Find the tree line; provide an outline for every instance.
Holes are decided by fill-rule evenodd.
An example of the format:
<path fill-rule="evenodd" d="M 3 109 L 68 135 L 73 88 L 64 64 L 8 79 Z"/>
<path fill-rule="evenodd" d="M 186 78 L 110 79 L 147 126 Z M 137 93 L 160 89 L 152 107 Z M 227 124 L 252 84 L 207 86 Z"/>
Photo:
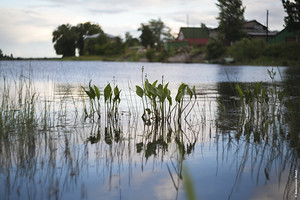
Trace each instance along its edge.
<path fill-rule="evenodd" d="M 128 32 L 125 33 L 125 42 L 118 36 L 112 36 L 105 33 L 104 32 L 99 24 L 94 24 L 90 22 L 80 23 L 75 26 L 68 24 L 63 24 L 59 26 L 53 31 L 52 36 L 53 36 L 52 41 L 57 55 L 62 55 L 63 57 L 74 56 L 77 48 L 80 56 L 85 55 L 119 55 L 123 53 L 127 47 L 142 45 L 147 48 L 148 47 L 160 49 L 165 41 L 170 39 L 174 39 L 171 33 L 171 29 L 164 24 L 160 19 L 156 20 L 152 19 L 147 23 L 142 23 L 138 31 L 141 31 L 140 39 L 131 37 L 133 36 Z"/>
<path fill-rule="evenodd" d="M 0 48 L 0 60 L 9 60 L 14 59 L 13 54 L 9 55 L 11 56 L 3 54 L 2 50 Z"/>
<path fill-rule="evenodd" d="M 125 35 L 125 42 L 119 36 L 113 37 L 105 34 L 100 25 L 90 23 L 92 22 L 81 23 L 75 26 L 71 26 L 70 24 L 64 24 L 57 27 L 53 32 L 53 37 L 52 41 L 57 54 L 65 57 L 70 56 L 74 56 L 77 48 L 80 55 L 118 55 L 123 53 L 127 47 L 141 45 L 147 48 L 149 47 L 157 50 L 161 50 L 165 41 L 174 39 L 174 38 L 169 27 L 168 27 L 160 20 L 151 19 L 148 23 L 142 23 L 138 29 L 141 33 L 140 38 L 133 38 L 128 31 Z M 246 36 L 242 29 L 245 22 L 244 14 L 246 7 L 244 7 L 241 0 L 234 0 L 230 1 L 226 0 L 219 0 L 216 4 L 220 11 L 217 20 L 219 21 L 217 42 L 213 40 L 213 44 L 210 43 L 206 48 L 216 49 L 217 53 L 223 51 L 218 46 L 222 45 L 228 46 L 240 40 Z M 297 33 L 299 42 L 300 28 L 300 0 L 282 0 L 283 7 L 287 15 L 284 20 L 285 22 L 285 26 L 291 31 Z"/>

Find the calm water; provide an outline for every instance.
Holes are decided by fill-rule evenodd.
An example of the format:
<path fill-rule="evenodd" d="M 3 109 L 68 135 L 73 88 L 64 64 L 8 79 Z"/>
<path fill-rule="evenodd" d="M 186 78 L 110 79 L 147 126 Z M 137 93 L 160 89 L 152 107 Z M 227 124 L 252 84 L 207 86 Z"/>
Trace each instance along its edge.
<path fill-rule="evenodd" d="M 289 115 L 276 123 L 272 130 L 280 132 L 279 137 L 283 137 L 278 141 L 267 141 L 253 138 L 247 139 L 244 128 L 241 138 L 236 137 L 240 116 L 235 114 L 237 99 L 233 83 L 238 82 L 243 86 L 249 86 L 261 81 L 266 88 L 276 83 L 276 88 L 288 88 L 290 101 L 299 100 L 299 71 L 284 67 L 230 66 L 195 64 L 132 63 L 102 62 L 16 61 L 11 62 L 0 61 L 1 88 L 2 94 L 10 87 L 9 92 L 13 97 L 17 97 L 20 84 L 31 88 L 37 95 L 35 110 L 38 124 L 32 128 L 19 129 L 12 127 L 2 130 L 0 136 L 1 149 L 0 168 L 0 197 L 4 199 L 186 199 L 185 180 L 186 171 L 190 176 L 198 199 L 297 199 L 299 189 L 298 178 L 299 160 L 299 137 L 291 139 L 290 132 L 299 133 L 298 121 L 299 112 L 295 109 L 295 116 Z M 178 86 L 183 82 L 195 86 L 198 98 L 193 111 L 182 124 L 181 131 L 172 124 L 161 127 L 145 126 L 141 119 L 142 111 L 142 103 L 135 93 L 135 85 L 141 85 L 145 75 L 151 83 L 155 80 L 169 82 L 171 93 L 176 94 Z M 97 120 L 83 119 L 83 109 L 88 102 L 80 86 L 87 87 L 90 80 L 102 90 L 107 83 L 118 86 L 122 90 L 119 121 L 111 124 L 104 116 Z M 221 113 L 218 101 L 223 101 L 227 112 Z M 273 83 L 267 71 L 273 69 L 276 73 Z M 4 107 L 1 113 L 7 113 Z M 24 127 L 18 123 L 15 127 Z M 285 110 L 289 106 L 282 105 Z M 8 124 L 16 123 L 8 120 Z"/>

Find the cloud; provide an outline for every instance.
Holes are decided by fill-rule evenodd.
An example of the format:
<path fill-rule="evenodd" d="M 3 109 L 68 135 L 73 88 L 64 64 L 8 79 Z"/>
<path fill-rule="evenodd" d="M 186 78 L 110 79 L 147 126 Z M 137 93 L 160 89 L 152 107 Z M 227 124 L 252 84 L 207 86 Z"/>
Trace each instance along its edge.
<path fill-rule="evenodd" d="M 260 0 L 248 0 L 243 2 L 246 7 L 245 13 L 245 17 L 247 20 L 251 20 L 255 19 L 261 23 L 266 25 L 266 15 L 268 9 L 269 11 L 269 24 L 270 30 L 281 30 L 283 27 L 285 13 L 283 7 L 282 3 L 281 1 L 267 0 L 262 1 Z"/>
<path fill-rule="evenodd" d="M 115 10 L 107 9 L 88 9 L 89 12 L 96 14 L 119 14 L 125 12 L 127 11 L 123 9 L 113 9 Z"/>

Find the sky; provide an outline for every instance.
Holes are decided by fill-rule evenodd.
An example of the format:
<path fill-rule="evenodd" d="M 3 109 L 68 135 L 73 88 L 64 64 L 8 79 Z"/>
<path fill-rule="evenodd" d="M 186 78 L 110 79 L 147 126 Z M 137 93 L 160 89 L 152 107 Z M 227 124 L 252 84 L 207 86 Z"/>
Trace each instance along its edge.
<path fill-rule="evenodd" d="M 0 0 L 0 48 L 4 54 L 8 55 L 13 54 L 14 57 L 55 57 L 57 56 L 53 47 L 52 38 L 52 33 L 58 26 L 68 23 L 75 26 L 79 23 L 90 22 L 99 24 L 105 33 L 117 36 L 124 38 L 126 32 L 130 32 L 135 37 L 139 37 L 142 32 L 136 31 L 142 23 L 146 23 L 152 19 L 161 19 L 166 25 L 172 29 L 172 32 L 176 37 L 180 28 L 188 25 L 191 27 L 198 27 L 203 23 L 212 28 L 216 28 L 218 24 L 217 18 L 219 11 L 218 7 L 216 6 L 217 0 L 126 0 L 24 0 Z M 244 15 L 246 20 L 256 20 L 262 24 L 266 25 L 266 13 L 269 9 L 269 30 L 283 30 L 285 13 L 282 5 L 281 0 L 244 0 L 242 5 L 246 7 Z"/>

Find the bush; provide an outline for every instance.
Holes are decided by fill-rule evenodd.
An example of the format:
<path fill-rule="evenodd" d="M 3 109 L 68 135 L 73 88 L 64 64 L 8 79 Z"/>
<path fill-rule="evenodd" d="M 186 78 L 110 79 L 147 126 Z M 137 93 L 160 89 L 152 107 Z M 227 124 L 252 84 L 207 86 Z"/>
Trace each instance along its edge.
<path fill-rule="evenodd" d="M 217 59 L 224 55 L 226 51 L 226 49 L 222 42 L 220 40 L 212 39 L 211 39 L 207 45 L 206 50 L 206 59 L 210 60 L 213 59 Z"/>
<path fill-rule="evenodd" d="M 256 40 L 258 39 L 252 40 L 244 38 L 236 43 L 232 48 L 231 51 L 233 57 L 235 61 L 240 62 L 248 62 L 257 59 L 264 54 L 265 50 L 266 50 L 267 44 L 264 40 Z"/>
<path fill-rule="evenodd" d="M 151 62 L 153 62 L 155 57 L 155 51 L 152 49 L 148 49 L 146 53 L 146 58 Z"/>

